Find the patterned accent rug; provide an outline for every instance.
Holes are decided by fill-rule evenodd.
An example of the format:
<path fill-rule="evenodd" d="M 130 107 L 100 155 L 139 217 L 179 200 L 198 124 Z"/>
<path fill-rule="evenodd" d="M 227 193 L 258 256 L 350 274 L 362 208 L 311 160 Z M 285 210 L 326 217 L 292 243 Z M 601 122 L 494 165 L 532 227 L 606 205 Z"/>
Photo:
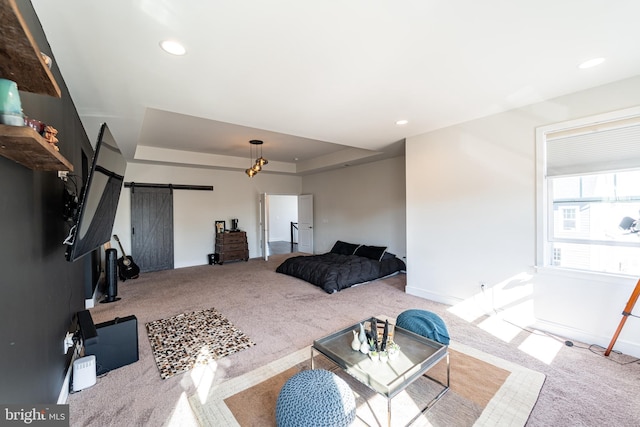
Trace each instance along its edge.
<path fill-rule="evenodd" d="M 482 427 L 505 426 L 524 427 L 537 400 L 545 379 L 543 374 L 461 344 L 452 342 L 449 347 L 451 358 L 451 389 L 428 411 L 417 419 L 411 426 L 477 426 Z M 275 427 L 275 405 L 280 390 L 288 378 L 304 369 L 310 369 L 310 348 L 307 347 L 246 374 L 229 380 L 209 390 L 207 395 L 201 396 L 198 392 L 189 397 L 189 403 L 200 424 L 204 426 L 248 426 Z M 364 386 L 321 356 L 315 356 L 317 367 L 330 370 L 347 382 L 354 392 L 356 399 L 356 418 L 352 427 L 387 425 L 387 400 Z M 441 390 L 439 386 L 434 388 L 431 381 L 420 378 L 392 399 L 392 425 L 406 425 L 425 404 Z M 428 372 L 442 381 L 446 378 L 446 364 L 441 362 Z"/>
<path fill-rule="evenodd" d="M 255 345 L 243 332 L 239 330 L 225 317 L 214 308 L 210 309 L 185 313 L 165 319 L 153 321 L 146 324 L 147 331 L 156 363 L 160 371 L 161 378 L 166 379 L 191 369 L 198 364 L 207 365 L 210 361 L 215 360 Z"/>

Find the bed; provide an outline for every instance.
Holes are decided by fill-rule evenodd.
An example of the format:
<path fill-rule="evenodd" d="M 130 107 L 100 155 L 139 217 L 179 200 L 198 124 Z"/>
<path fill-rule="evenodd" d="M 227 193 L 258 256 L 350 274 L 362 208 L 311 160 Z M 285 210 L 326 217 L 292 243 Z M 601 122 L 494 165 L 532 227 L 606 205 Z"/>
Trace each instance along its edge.
<path fill-rule="evenodd" d="M 386 251 L 386 247 L 353 244 L 338 240 L 329 253 L 315 255 L 307 255 L 295 256 L 287 259 L 277 267 L 276 272 L 299 278 L 319 287 L 329 294 L 334 293 L 346 288 L 395 274 L 406 269 L 405 263 L 393 254 Z"/>

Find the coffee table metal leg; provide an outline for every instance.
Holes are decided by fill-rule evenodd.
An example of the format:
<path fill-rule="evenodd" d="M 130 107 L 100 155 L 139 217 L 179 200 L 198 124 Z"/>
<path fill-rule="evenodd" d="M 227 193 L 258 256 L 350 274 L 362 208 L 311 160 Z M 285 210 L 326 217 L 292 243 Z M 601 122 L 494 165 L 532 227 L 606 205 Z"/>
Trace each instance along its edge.
<path fill-rule="evenodd" d="M 446 369 L 447 373 L 446 384 L 430 376 L 425 373 L 424 376 L 442 386 L 443 388 L 436 397 L 429 402 L 407 425 L 411 425 L 419 416 L 425 413 L 449 391 L 450 383 L 450 367 L 449 352 L 446 355 Z M 389 423 L 390 421 L 390 404 L 389 402 Z"/>
<path fill-rule="evenodd" d="M 314 367 L 314 349 L 312 345 L 311 348 L 311 353 L 310 357 L 311 361 L 311 368 L 313 371 Z"/>
<path fill-rule="evenodd" d="M 391 427 L 391 398 L 388 398 L 388 427 Z"/>

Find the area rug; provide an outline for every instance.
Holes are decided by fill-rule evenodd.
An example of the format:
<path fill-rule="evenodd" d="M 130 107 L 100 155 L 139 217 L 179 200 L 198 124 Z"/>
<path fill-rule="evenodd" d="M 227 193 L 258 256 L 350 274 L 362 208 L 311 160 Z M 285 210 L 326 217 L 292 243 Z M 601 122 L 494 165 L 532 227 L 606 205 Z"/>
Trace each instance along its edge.
<path fill-rule="evenodd" d="M 163 380 L 172 376 L 189 370 L 198 364 L 207 364 L 211 361 L 215 360 L 255 345 L 243 332 L 239 330 L 225 317 L 214 308 L 210 309 L 184 313 L 165 319 L 158 320 L 147 323 L 146 327 L 155 360 Z"/>
<path fill-rule="evenodd" d="M 429 410 L 414 421 L 413 426 L 524 426 L 536 402 L 545 378 L 543 374 L 457 343 L 452 342 L 449 347 L 450 353 L 450 390 Z M 197 394 L 190 397 L 189 402 L 201 426 L 275 426 L 275 405 L 279 391 L 289 377 L 304 369 L 310 369 L 310 348 L 307 347 L 251 372 L 223 383 L 211 390 L 204 399 Z M 356 381 L 322 356 L 315 356 L 316 368 L 329 369 L 348 383 L 356 396 L 357 416 L 354 426 L 387 426 L 387 400 Z M 443 388 L 424 377 L 414 382 L 404 391 L 392 399 L 392 425 L 406 425 Z M 446 363 L 442 361 L 429 371 L 429 375 L 441 381 L 445 379 Z"/>

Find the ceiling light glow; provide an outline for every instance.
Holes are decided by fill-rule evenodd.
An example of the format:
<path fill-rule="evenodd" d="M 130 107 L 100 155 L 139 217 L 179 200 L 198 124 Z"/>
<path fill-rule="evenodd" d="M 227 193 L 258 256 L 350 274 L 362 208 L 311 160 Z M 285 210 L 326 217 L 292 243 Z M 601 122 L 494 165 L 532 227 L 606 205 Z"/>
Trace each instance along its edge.
<path fill-rule="evenodd" d="M 605 61 L 605 58 L 600 57 L 598 58 L 593 58 L 583 62 L 577 66 L 579 67 L 577 68 L 584 69 L 594 67 L 601 64 Z"/>
<path fill-rule="evenodd" d="M 165 51 L 173 55 L 178 55 L 178 56 L 186 54 L 186 49 L 183 45 L 176 41 L 172 40 L 165 40 L 160 43 L 160 47 Z"/>
<path fill-rule="evenodd" d="M 400 120 L 396 121 L 396 125 L 406 125 L 408 122 L 408 120 L 404 119 L 402 120 Z"/>

